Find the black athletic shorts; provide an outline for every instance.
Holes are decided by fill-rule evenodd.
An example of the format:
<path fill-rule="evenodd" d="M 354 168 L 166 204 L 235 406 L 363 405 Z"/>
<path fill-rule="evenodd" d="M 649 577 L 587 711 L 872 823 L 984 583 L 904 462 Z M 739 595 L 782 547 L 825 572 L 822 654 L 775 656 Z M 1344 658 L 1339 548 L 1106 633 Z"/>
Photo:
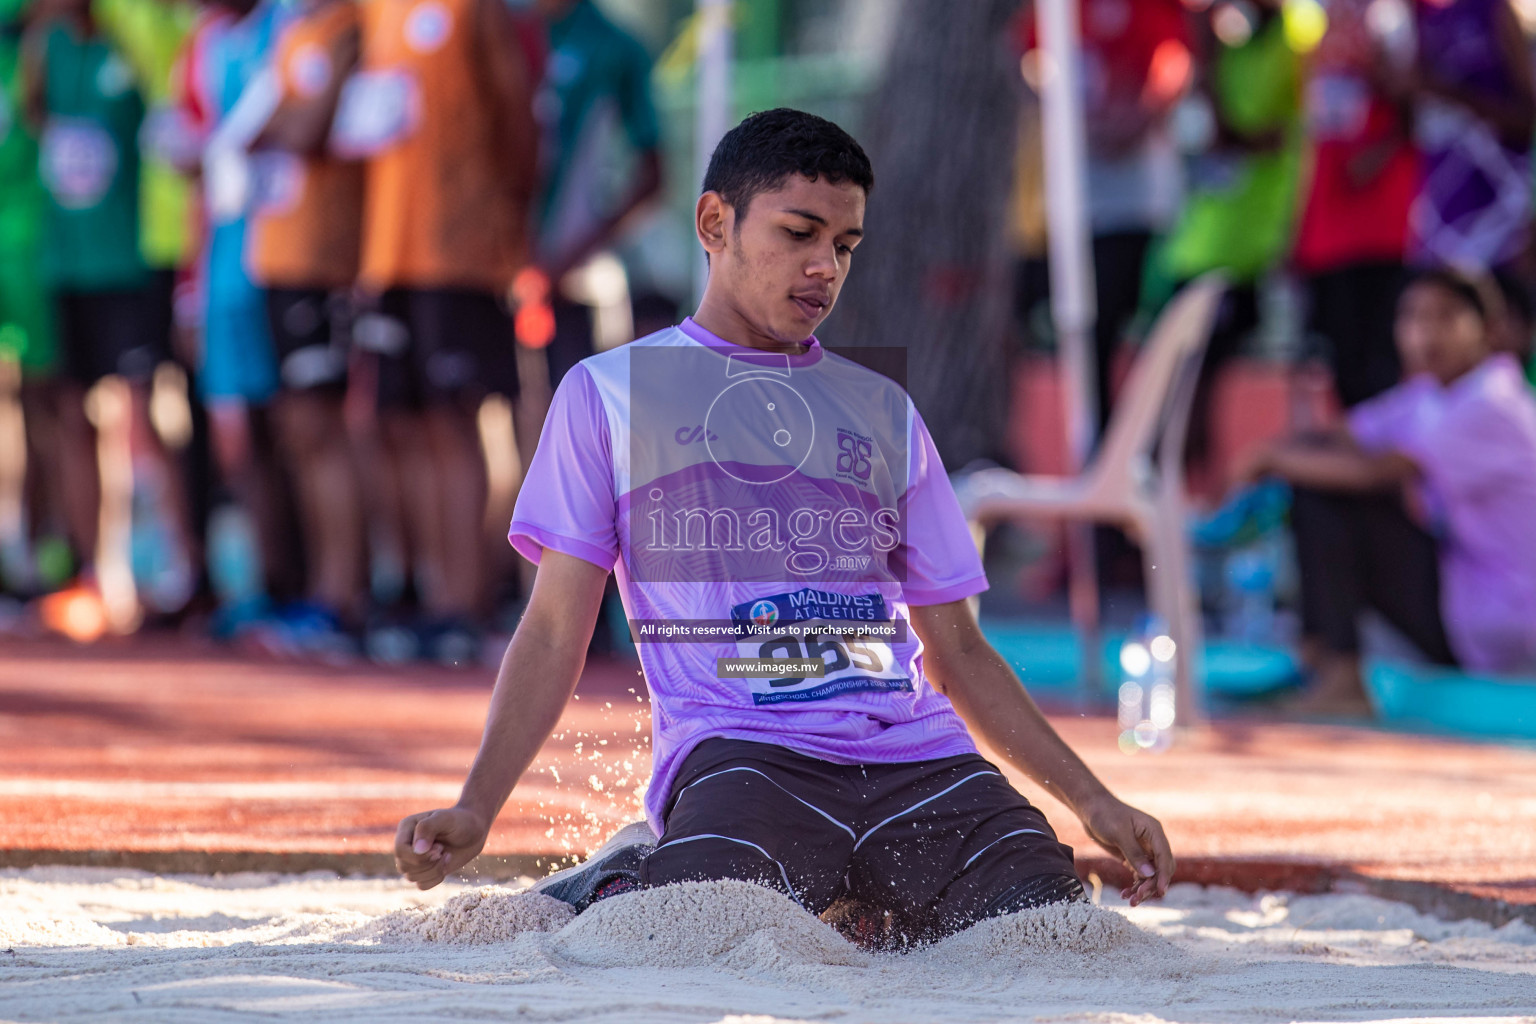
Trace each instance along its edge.
<path fill-rule="evenodd" d="M 171 296 L 163 286 L 164 278 L 158 274 L 149 285 L 140 288 L 84 291 L 64 290 L 56 294 L 59 338 L 63 373 L 67 378 L 88 387 L 107 375 L 119 375 L 135 383 L 147 383 L 160 363 L 170 359 Z"/>
<path fill-rule="evenodd" d="M 1052 902 L 1084 898 L 1070 848 L 1060 843 L 1042 813 L 1011 787 L 996 767 L 975 754 L 896 764 L 841 765 L 802 755 L 776 745 L 718 738 L 704 741 L 683 761 L 665 811 L 665 832 L 641 868 L 641 883 L 651 886 L 691 880 L 742 879 L 778 888 L 816 915 L 848 903 L 883 916 L 903 939 L 922 940 L 948 935 L 982 919 Z"/>
<path fill-rule="evenodd" d="M 552 297 L 551 307 L 554 318 L 554 333 L 545 350 L 549 371 L 550 388 L 556 388 L 565 375 L 581 360 L 595 353 L 595 317 L 593 307 L 561 297 L 558 292 Z"/>
<path fill-rule="evenodd" d="M 518 385 L 513 319 L 501 299 L 491 293 L 461 289 L 402 289 L 384 291 L 376 310 L 359 315 L 354 337 L 358 347 L 378 354 L 378 402 L 381 409 L 419 409 L 430 405 L 461 404 L 494 392 L 516 397 Z"/>
<path fill-rule="evenodd" d="M 283 388 L 292 391 L 345 391 L 351 322 L 349 297 L 345 292 L 322 289 L 271 288 L 266 291 L 266 306 L 279 368 L 279 378 Z"/>

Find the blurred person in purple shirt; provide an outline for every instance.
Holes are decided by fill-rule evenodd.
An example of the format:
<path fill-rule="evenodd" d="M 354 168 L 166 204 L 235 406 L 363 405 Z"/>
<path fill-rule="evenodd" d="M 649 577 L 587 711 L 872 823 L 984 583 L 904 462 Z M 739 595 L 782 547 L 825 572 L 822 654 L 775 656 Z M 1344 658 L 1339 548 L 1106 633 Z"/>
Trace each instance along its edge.
<path fill-rule="evenodd" d="M 1375 609 L 1434 662 L 1482 671 L 1536 669 L 1536 536 L 1531 517 L 1536 504 L 1536 401 L 1515 358 L 1493 348 L 1494 332 L 1501 321 L 1500 296 L 1493 284 L 1442 268 L 1419 272 L 1404 291 L 1397 310 L 1396 337 L 1406 376 L 1402 383 L 1351 409 L 1346 425 L 1333 435 L 1286 441 L 1258 452 L 1243 475 L 1281 477 L 1295 486 L 1293 519 L 1301 577 L 1303 628 L 1315 684 L 1298 709 L 1327 713 L 1368 711 L 1360 674 L 1358 616 L 1368 607 Z"/>

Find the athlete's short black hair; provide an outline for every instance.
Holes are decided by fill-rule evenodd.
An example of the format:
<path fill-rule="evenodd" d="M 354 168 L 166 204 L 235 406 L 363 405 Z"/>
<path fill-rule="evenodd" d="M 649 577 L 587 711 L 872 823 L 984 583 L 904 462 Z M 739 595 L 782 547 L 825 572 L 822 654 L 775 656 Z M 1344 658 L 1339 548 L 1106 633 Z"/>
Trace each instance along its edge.
<path fill-rule="evenodd" d="M 833 122 L 806 112 L 783 107 L 751 114 L 722 138 L 712 154 L 701 189 L 719 193 L 742 216 L 755 195 L 776 189 L 793 173 L 837 184 L 850 181 L 868 193 L 875 183 L 869 159 L 857 141 Z"/>
<path fill-rule="evenodd" d="M 1433 285 L 1452 295 L 1476 314 L 1485 324 L 1493 322 L 1503 315 L 1503 300 L 1496 285 L 1486 276 L 1449 267 L 1436 265 L 1416 270 L 1409 276 L 1403 290 L 1419 285 Z"/>

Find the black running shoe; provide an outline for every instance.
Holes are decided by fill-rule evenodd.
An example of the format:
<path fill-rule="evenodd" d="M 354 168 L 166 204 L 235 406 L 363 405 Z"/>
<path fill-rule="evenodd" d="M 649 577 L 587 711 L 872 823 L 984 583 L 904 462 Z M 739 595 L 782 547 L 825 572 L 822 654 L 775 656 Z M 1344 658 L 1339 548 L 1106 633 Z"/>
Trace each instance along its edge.
<path fill-rule="evenodd" d="M 535 883 L 529 891 L 552 897 L 570 905 L 579 913 L 599 899 L 640 888 L 639 870 L 644 859 L 656 847 L 657 837 L 646 820 L 640 820 L 626 825 L 613 835 L 583 863 L 556 872 Z"/>

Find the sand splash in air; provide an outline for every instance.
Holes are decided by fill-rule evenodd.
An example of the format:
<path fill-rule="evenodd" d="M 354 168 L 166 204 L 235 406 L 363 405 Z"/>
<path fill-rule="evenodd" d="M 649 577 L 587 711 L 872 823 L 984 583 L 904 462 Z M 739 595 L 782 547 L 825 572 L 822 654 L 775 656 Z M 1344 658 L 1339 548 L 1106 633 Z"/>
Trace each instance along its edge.
<path fill-rule="evenodd" d="M 678 1024 L 928 1021 L 938 1024 L 1065 1018 L 1086 1021 L 1358 1021 L 1430 1016 L 1514 1020 L 1536 1008 L 1536 929 L 1519 922 L 1497 929 L 1475 921 L 1447 923 L 1366 895 L 1261 896 L 1177 885 L 1163 906 L 1055 906 L 988 921 L 939 943 L 902 954 L 865 953 L 778 893 L 739 882 L 699 883 L 616 897 L 573 919 L 563 904 L 510 887 L 468 888 L 450 884 L 423 894 L 398 882 L 306 876 L 157 877 L 81 868 L 0 872 L 0 1019 L 152 1021 L 262 1018 L 344 1021 L 467 1019 Z"/>

